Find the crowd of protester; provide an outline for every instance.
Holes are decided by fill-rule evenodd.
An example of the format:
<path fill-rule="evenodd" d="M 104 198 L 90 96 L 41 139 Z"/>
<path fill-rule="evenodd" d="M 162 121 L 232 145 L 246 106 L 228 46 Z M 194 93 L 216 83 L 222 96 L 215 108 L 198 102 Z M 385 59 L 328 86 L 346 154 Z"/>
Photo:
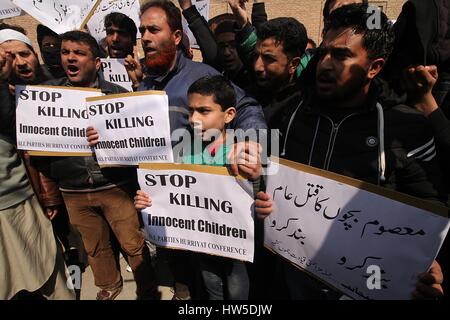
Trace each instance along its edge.
<path fill-rule="evenodd" d="M 395 25 L 380 11 L 379 27 L 370 27 L 368 21 L 373 13 L 366 1 L 326 0 L 323 13 L 324 26 L 320 45 L 313 42 L 302 22 L 294 17 L 269 18 L 263 2 L 254 1 L 251 17 L 248 12 L 249 0 L 227 0 L 232 13 L 206 21 L 190 0 L 178 0 L 178 6 L 168 0 L 150 0 L 140 7 L 140 26 L 120 12 L 110 13 L 104 20 L 106 36 L 101 46 L 87 31 L 71 31 L 58 35 L 42 24 L 37 27 L 38 43 L 34 45 L 22 27 L 0 22 L 0 299 L 78 299 L 80 292 L 67 285 L 67 266 L 76 265 L 83 270 L 89 265 L 93 272 L 98 300 L 114 300 L 123 289 L 123 281 L 118 261 L 120 253 L 125 258 L 134 275 L 137 299 L 160 299 L 158 287 L 169 280 L 176 300 L 201 299 L 221 300 L 272 299 L 339 299 L 343 295 L 263 247 L 264 220 L 273 210 L 272 198 L 265 191 L 265 178 L 261 163 L 261 149 L 256 141 L 240 142 L 229 150 L 225 129 L 277 129 L 282 158 L 347 176 L 435 203 L 447 206 L 450 183 L 448 162 L 450 147 L 450 90 L 449 0 L 406 1 Z M 95 156 L 77 157 L 32 156 L 16 148 L 15 85 L 41 85 L 98 88 L 104 95 L 128 92 L 123 87 L 107 81 L 99 74 L 100 58 L 123 58 L 134 91 L 163 90 L 168 95 L 170 130 L 195 131 L 196 126 L 221 131 L 219 140 L 203 135 L 204 148 L 199 159 L 196 154 L 174 154 L 177 163 L 225 166 L 234 158 L 230 170 L 253 182 L 255 203 L 255 254 L 253 263 L 192 252 L 153 247 L 146 242 L 139 211 L 152 205 L 151 195 L 139 189 L 135 168 L 124 167 L 100 168 Z M 412 299 L 444 299 L 450 276 L 449 244 L 446 240 L 430 269 L 420 275 Z M 182 26 L 182 15 L 186 19 L 202 53 L 203 62 L 193 61 L 193 52 Z M 88 127 L 86 139 L 94 148 L 100 138 L 96 128 Z M 140 58 L 136 36 L 139 29 L 144 56 Z M 365 137 L 374 137 L 377 143 L 367 145 Z M 39 63 L 36 46 L 40 49 L 43 64 Z M 437 28 L 427 28 L 430 20 Z"/>

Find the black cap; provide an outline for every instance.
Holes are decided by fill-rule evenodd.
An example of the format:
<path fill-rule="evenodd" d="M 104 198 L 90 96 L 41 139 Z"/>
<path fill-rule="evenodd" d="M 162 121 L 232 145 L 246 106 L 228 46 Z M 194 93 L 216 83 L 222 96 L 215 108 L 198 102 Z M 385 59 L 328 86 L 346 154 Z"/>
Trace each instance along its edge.
<path fill-rule="evenodd" d="M 42 44 L 42 39 L 43 41 L 44 36 L 50 36 L 57 37 L 59 40 L 60 36 L 59 35 L 46 26 L 41 24 L 40 23 L 37 27 L 37 39 L 39 47 L 41 48 Z"/>

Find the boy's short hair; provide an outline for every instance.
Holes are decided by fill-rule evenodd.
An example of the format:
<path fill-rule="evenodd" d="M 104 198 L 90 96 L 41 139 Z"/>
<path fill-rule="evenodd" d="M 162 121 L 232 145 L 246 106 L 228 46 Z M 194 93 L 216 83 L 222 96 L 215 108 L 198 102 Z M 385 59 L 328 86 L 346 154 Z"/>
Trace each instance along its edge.
<path fill-rule="evenodd" d="M 231 107 L 236 107 L 236 94 L 233 86 L 224 76 L 220 75 L 216 75 L 214 76 L 206 76 L 201 78 L 196 81 L 189 87 L 188 91 L 188 95 L 195 93 L 205 96 L 212 96 L 215 103 L 219 104 L 223 111 Z"/>
<path fill-rule="evenodd" d="M 90 47 L 94 59 L 101 57 L 100 50 L 100 48 L 97 42 L 94 37 L 87 33 L 82 31 L 76 30 L 72 31 L 69 31 L 61 35 L 61 41 L 69 41 L 78 42 L 86 44 Z"/>

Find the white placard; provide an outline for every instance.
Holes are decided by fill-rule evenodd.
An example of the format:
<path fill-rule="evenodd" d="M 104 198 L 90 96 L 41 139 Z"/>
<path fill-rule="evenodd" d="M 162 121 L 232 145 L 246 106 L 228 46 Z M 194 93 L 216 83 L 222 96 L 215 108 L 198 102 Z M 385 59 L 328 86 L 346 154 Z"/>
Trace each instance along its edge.
<path fill-rule="evenodd" d="M 100 90 L 81 88 L 76 88 L 41 86 L 18 86 L 16 88 L 16 124 L 18 149 L 43 152 L 49 155 L 60 155 L 60 153 L 67 155 L 91 155 L 92 151 L 87 142 L 86 137 L 86 128 L 88 125 L 88 115 L 85 102 L 86 97 L 102 96 Z"/>
<path fill-rule="evenodd" d="M 383 195 L 376 193 L 380 188 L 354 180 L 350 183 L 340 176 L 283 160 L 280 164 L 272 164 L 278 173 L 268 176 L 267 191 L 274 200 L 274 212 L 265 220 L 265 245 L 278 254 L 354 299 L 410 299 L 416 283 L 418 274 L 427 271 L 437 254 L 449 227 L 449 219 L 425 210 L 426 207 L 431 205 L 420 200 L 383 189 Z M 439 211 L 446 212 L 447 209 L 438 207 Z M 404 202 L 393 200 L 397 197 Z M 416 203 L 417 207 L 406 203 Z"/>
<path fill-rule="evenodd" d="M 94 147 L 99 166 L 124 165 L 137 165 L 141 162 L 156 162 L 173 163 L 173 156 L 170 137 L 170 128 L 167 95 L 161 91 L 144 91 L 140 92 L 111 95 L 87 100 L 90 124 L 99 132 L 99 143 Z"/>
<path fill-rule="evenodd" d="M 45 25 L 58 34 L 73 30 L 78 30 L 82 28 L 86 22 L 91 12 L 99 0 L 18 0 L 13 0 L 13 3 L 28 13 L 41 23 Z"/>
<path fill-rule="evenodd" d="M 124 65 L 124 59 L 120 59 L 103 58 L 101 61 L 101 65 L 100 72 L 102 73 L 105 80 L 121 86 L 131 92 L 133 91 L 132 82 Z"/>
<path fill-rule="evenodd" d="M 103 40 L 106 36 L 106 31 L 104 25 L 104 20 L 105 16 L 112 12 L 119 12 L 125 14 L 135 22 L 137 29 L 140 24 L 139 11 L 140 13 L 140 5 L 139 0 L 101 0 L 101 2 L 92 15 L 87 24 L 90 34 L 99 42 Z M 140 38 L 140 34 L 138 30 L 137 34 L 137 38 Z"/>
<path fill-rule="evenodd" d="M 138 178 L 141 189 L 148 193 L 152 199 L 152 206 L 142 211 L 142 216 L 148 240 L 159 246 L 201 252 L 246 261 L 253 261 L 254 249 L 253 204 L 252 185 L 245 180 L 240 179 L 230 176 L 225 168 L 194 165 L 179 165 L 175 164 L 155 165 L 140 165 L 138 172 Z"/>
<path fill-rule="evenodd" d="M 2 0 L 0 4 L 0 20 L 3 19 L 19 16 L 22 14 L 22 10 L 11 2 L 11 0 Z"/>
<path fill-rule="evenodd" d="M 210 1 L 208 0 L 192 0 L 192 5 L 195 5 L 200 14 L 208 21 L 209 17 L 209 13 Z M 191 47 L 196 49 L 200 49 L 195 38 L 193 34 L 189 28 L 189 24 L 188 23 L 184 17 L 182 17 L 183 29 L 183 30 L 189 38 Z"/>

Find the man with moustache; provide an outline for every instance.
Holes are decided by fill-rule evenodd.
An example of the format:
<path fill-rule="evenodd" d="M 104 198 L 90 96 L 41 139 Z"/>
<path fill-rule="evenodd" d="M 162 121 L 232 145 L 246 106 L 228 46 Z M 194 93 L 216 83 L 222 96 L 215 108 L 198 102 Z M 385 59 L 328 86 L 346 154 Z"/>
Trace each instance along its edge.
<path fill-rule="evenodd" d="M 205 64 L 189 60 L 185 57 L 180 49 L 182 37 L 182 26 L 180 10 L 170 1 L 163 0 L 149 1 L 141 7 L 141 24 L 139 30 L 142 36 L 142 44 L 145 54 L 145 65 L 146 73 L 144 79 L 142 75 L 142 67 L 135 58 L 128 56 L 124 63 L 135 86 L 139 86 L 138 90 L 164 90 L 167 94 L 169 99 L 170 123 L 172 132 L 177 129 L 189 128 L 188 117 L 189 113 L 188 109 L 187 92 L 190 85 L 201 77 L 217 75 L 219 72 Z M 237 97 L 237 115 L 230 127 L 244 129 L 265 129 L 266 125 L 260 105 L 253 99 L 245 95 L 242 89 L 235 86 Z"/>
<path fill-rule="evenodd" d="M 44 210 L 51 221 L 56 235 L 63 245 L 65 252 L 66 261 L 68 265 L 79 264 L 79 254 L 77 248 L 79 245 L 79 236 L 75 230 L 71 227 L 69 221 L 60 192 L 56 183 L 42 175 L 31 163 L 31 158 L 27 152 L 19 152 L 23 158 L 26 169 L 32 185 Z M 18 84 L 35 85 L 41 84 L 53 76 L 42 69 L 46 66 L 39 66 L 38 58 L 32 46 L 31 40 L 23 34 L 24 30 L 20 27 L 3 24 L 0 27 L 0 48 L 3 48 L 10 53 L 12 60 L 12 71 L 8 81 L 11 93 L 14 94 L 14 86 Z M 44 39 L 44 42 L 49 42 L 49 39 Z M 14 125 L 10 129 L 12 130 L 16 129 Z"/>
<path fill-rule="evenodd" d="M 180 128 L 180 136 L 189 131 L 189 111 L 187 95 L 188 89 L 195 81 L 205 76 L 214 76 L 220 73 L 206 64 L 190 61 L 182 52 L 181 45 L 183 30 L 180 10 L 170 1 L 163 0 L 149 1 L 141 7 L 141 23 L 139 30 L 142 36 L 141 40 L 145 55 L 145 78 L 136 53 L 134 57 L 128 56 L 124 62 L 134 86 L 138 86 L 138 90 L 163 90 L 167 93 L 169 100 L 169 111 L 170 125 L 172 133 Z M 161 249 L 163 255 L 168 255 L 168 260 L 174 273 L 175 283 L 175 292 L 174 299 L 189 299 L 191 295 L 199 298 L 197 287 L 193 284 L 193 273 L 189 266 L 190 256 L 188 252 L 169 253 Z M 237 98 L 237 115 L 230 125 L 231 129 L 239 128 L 245 130 L 252 129 L 256 130 L 267 128 L 261 106 L 253 99 L 245 95 L 242 89 L 234 85 Z M 160 255 L 159 259 L 166 259 Z"/>
<path fill-rule="evenodd" d="M 367 22 L 370 17 L 367 4 L 351 4 L 339 8 L 332 12 L 325 26 L 324 39 L 303 77 L 316 80 L 304 84 L 304 96 L 300 104 L 290 115 L 282 154 L 286 159 L 305 164 L 391 189 L 423 199 L 441 204 L 447 200 L 438 165 L 434 139 L 427 120 L 420 112 L 399 102 L 398 98 L 378 76 L 391 52 L 394 37 L 386 15 L 380 11 L 380 28 L 369 29 Z M 283 261 L 279 261 L 284 267 L 286 282 L 292 299 L 335 299 L 341 295 Z M 442 272 L 436 261 L 428 273 L 420 277 L 413 298 L 442 297 Z M 263 216 L 270 214 L 270 206 L 256 202 L 256 212 Z M 257 197 L 262 200 L 270 200 L 270 195 L 261 193 Z"/>
<path fill-rule="evenodd" d="M 0 271 L 0 299 L 75 299 L 74 289 L 68 287 L 67 270 L 65 266 L 62 253 L 53 234 L 52 225 L 45 215 L 28 179 L 26 170 L 16 148 L 15 133 L 15 102 L 9 91 L 10 74 L 14 71 L 13 63 L 16 52 L 12 45 L 7 50 L 3 50 L 3 43 L 18 42 L 31 46 L 31 41 L 22 33 L 12 29 L 2 29 L 0 33 Z"/>
<path fill-rule="evenodd" d="M 122 59 L 126 58 L 129 55 L 133 55 L 133 48 L 136 44 L 137 29 L 133 20 L 124 14 L 119 12 L 112 12 L 105 17 L 104 24 L 106 31 L 106 41 L 109 57 L 109 58 Z"/>
<path fill-rule="evenodd" d="M 101 169 L 93 156 L 87 157 L 55 157 L 42 159 L 38 165 L 42 172 L 58 183 L 68 210 L 71 223 L 78 229 L 82 237 L 83 241 L 94 276 L 96 286 L 100 288 L 96 300 L 113 300 L 121 291 L 124 284 L 111 247 L 110 234 L 110 227 L 120 244 L 132 269 L 136 282 L 138 299 L 151 299 L 156 298 L 156 290 L 154 274 L 144 236 L 140 229 L 140 221 L 132 199 L 136 189 L 136 173 L 134 169 L 114 168 Z M 73 87 L 98 88 L 105 94 L 114 94 L 128 92 L 124 88 L 99 78 L 98 73 L 100 66 L 100 49 L 95 39 L 89 34 L 79 31 L 70 31 L 61 35 L 61 62 L 67 77 L 47 82 L 48 85 Z"/>
<path fill-rule="evenodd" d="M 0 33 L 2 34 L 0 37 L 0 45 L 5 51 L 9 51 L 13 60 L 12 63 L 13 72 L 11 74 L 9 81 L 10 85 L 21 84 L 39 84 L 49 79 L 44 74 L 40 66 L 38 57 L 32 45 L 31 40 L 25 35 L 25 31 L 20 27 L 4 24 L 0 24 Z"/>

